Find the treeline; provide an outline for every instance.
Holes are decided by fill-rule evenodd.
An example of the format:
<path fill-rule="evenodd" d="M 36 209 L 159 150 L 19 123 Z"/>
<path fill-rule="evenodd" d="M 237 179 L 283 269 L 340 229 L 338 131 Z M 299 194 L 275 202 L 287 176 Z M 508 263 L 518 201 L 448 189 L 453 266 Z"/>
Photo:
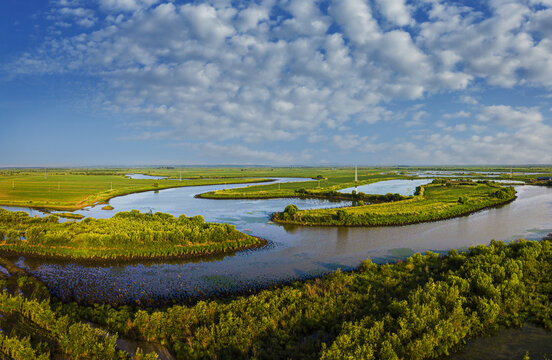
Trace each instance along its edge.
<path fill-rule="evenodd" d="M 276 222 L 306 225 L 357 226 L 382 226 L 401 225 L 441 220 L 464 215 L 486 208 L 499 205 L 515 199 L 515 189 L 511 187 L 503 187 L 492 184 L 469 182 L 448 182 L 422 186 L 417 188 L 414 197 L 401 201 L 391 202 L 361 206 L 347 207 L 331 209 L 299 210 L 295 207 L 288 207 L 282 212 L 277 212 L 272 215 L 272 220 Z"/>
<path fill-rule="evenodd" d="M 336 190 L 324 191 L 315 191 L 304 189 L 299 189 L 294 191 L 297 197 L 301 197 L 318 198 L 334 200 L 351 201 L 362 205 L 366 203 L 378 203 L 398 201 L 413 198 L 410 196 L 404 196 L 397 193 L 377 194 L 367 194 L 353 190 L 352 193 L 343 193 Z"/>
<path fill-rule="evenodd" d="M 394 264 L 376 265 L 367 259 L 357 271 L 349 273 L 335 272 L 327 276 L 224 301 L 202 301 L 193 306 L 175 306 L 162 310 L 147 309 L 135 310 L 128 307 L 117 309 L 107 306 L 81 307 L 74 304 L 60 306 L 60 311 L 76 319 L 89 319 L 125 336 L 163 344 L 179 359 L 428 359 L 442 357 L 461 348 L 469 338 L 493 333 L 502 327 L 519 327 L 528 322 L 552 329 L 552 277 L 552 242 L 545 240 L 539 243 L 522 240 L 509 244 L 493 240 L 489 246 L 473 247 L 463 254 L 452 249 L 447 257 L 429 252 L 424 255 L 418 254 Z"/>
<path fill-rule="evenodd" d="M 61 223 L 57 217 L 53 215 L 44 218 L 30 217 L 26 212 L 11 212 L 0 208 L 0 251 L 8 251 L 38 255 L 62 257 L 96 259 L 138 258 L 164 257 L 202 254 L 236 250 L 261 244 L 261 240 L 237 231 L 233 225 L 227 224 L 205 223 L 202 216 L 189 217 L 182 215 L 177 218 L 172 215 L 164 213 L 142 213 L 137 210 L 126 212 L 120 212 L 108 219 L 86 218 L 80 222 L 70 221 Z"/>

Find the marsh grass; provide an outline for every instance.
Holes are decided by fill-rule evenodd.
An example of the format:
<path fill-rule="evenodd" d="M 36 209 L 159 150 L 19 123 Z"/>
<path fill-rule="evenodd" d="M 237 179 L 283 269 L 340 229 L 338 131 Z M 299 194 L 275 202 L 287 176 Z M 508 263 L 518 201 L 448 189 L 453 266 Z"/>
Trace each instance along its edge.
<path fill-rule="evenodd" d="M 503 204 L 515 199 L 515 190 L 490 183 L 460 182 L 448 181 L 447 183 L 426 185 L 421 187 L 421 191 L 414 198 L 393 202 L 340 208 L 309 210 L 302 210 L 290 215 L 286 211 L 273 214 L 272 220 L 276 222 L 304 225 L 364 226 L 378 226 L 401 225 L 441 220 L 464 215 L 490 207 Z"/>

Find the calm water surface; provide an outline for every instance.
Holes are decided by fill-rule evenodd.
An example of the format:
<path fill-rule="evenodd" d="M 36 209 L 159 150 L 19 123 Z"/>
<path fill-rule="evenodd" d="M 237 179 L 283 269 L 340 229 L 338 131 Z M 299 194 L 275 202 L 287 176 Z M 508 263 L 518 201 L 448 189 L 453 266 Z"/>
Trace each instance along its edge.
<path fill-rule="evenodd" d="M 432 182 L 434 179 L 422 179 L 418 180 L 391 180 L 378 182 L 366 185 L 363 185 L 339 190 L 339 192 L 346 193 L 350 193 L 354 190 L 357 192 L 362 192 L 366 194 L 375 194 L 384 195 L 388 193 L 397 193 L 401 195 L 406 196 L 413 195 L 417 186 L 424 185 Z"/>
<path fill-rule="evenodd" d="M 234 291 L 250 289 L 292 279 L 300 279 L 327 273 L 338 268 L 347 269 L 358 266 L 367 256 L 378 262 L 392 261 L 419 251 L 431 250 L 444 252 L 452 248 L 464 249 L 472 245 L 486 244 L 492 239 L 510 241 L 521 237 L 537 240 L 552 231 L 552 188 L 529 186 L 517 186 L 518 200 L 502 207 L 486 210 L 468 216 L 437 222 L 396 227 L 356 228 L 281 226 L 270 222 L 269 217 L 272 212 L 281 210 L 291 202 L 302 208 L 316 208 L 337 206 L 329 201 L 289 199 L 257 200 L 211 200 L 194 198 L 194 194 L 224 188 L 224 186 L 202 186 L 133 194 L 112 199 L 109 203 L 116 209 L 112 211 L 101 210 L 99 206 L 78 211 L 84 215 L 96 217 L 108 217 L 119 211 L 135 209 L 167 212 L 176 215 L 185 214 L 189 216 L 200 214 L 208 221 L 233 223 L 240 230 L 269 240 L 271 245 L 263 249 L 241 252 L 231 255 L 205 259 L 184 260 L 114 265 L 88 265 L 80 263 L 38 260 L 22 257 L 16 261 L 42 279 L 58 297 L 89 302 L 135 302 L 142 303 L 201 296 L 215 296 Z M 228 185 L 227 188 L 244 185 Z"/>
<path fill-rule="evenodd" d="M 141 174 L 137 174 L 131 173 L 133 174 L 126 174 L 125 176 L 131 179 L 140 179 L 157 180 L 164 179 L 167 177 L 163 176 L 156 176 Z"/>

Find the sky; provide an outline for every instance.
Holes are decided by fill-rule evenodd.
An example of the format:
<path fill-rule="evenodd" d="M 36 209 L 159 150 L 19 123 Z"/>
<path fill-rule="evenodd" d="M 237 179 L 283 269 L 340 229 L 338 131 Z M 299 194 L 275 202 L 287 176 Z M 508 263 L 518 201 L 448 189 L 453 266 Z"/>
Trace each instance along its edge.
<path fill-rule="evenodd" d="M 1 0 L 0 5 L 0 166 L 198 165 L 231 164 L 298 165 L 490 165 L 552 164 L 552 0 L 339 0 L 319 1 L 297 0 L 220 1 L 114 0 Z"/>

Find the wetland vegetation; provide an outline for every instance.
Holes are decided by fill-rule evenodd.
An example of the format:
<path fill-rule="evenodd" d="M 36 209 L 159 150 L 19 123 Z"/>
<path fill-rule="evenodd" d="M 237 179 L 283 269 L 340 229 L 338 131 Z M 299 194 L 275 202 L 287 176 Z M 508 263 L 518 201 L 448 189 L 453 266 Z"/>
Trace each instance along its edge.
<path fill-rule="evenodd" d="M 32 217 L 23 212 L 11 212 L 0 208 L 0 248 L 0 252 L 8 252 L 52 257 L 106 260 L 111 259 L 162 258 L 219 253 L 248 248 L 262 244 L 262 240 L 237 231 L 233 225 L 225 224 L 205 223 L 202 216 L 189 217 L 182 215 L 177 218 L 169 214 L 159 213 L 141 213 L 136 210 L 128 212 L 120 212 L 108 219 L 95 219 L 90 217 L 78 222 L 70 221 L 61 223 L 54 214 L 44 218 Z"/>
<path fill-rule="evenodd" d="M 177 359 L 244 359 L 248 358 L 357 359 L 414 359 L 439 358 L 460 350 L 469 338 L 492 334 L 503 328 L 518 328 L 530 323 L 552 330 L 552 282 L 549 275 L 552 270 L 552 241 L 533 242 L 521 240 L 510 244 L 494 241 L 490 245 L 473 247 L 463 254 L 452 249 L 446 257 L 429 252 L 424 255 L 416 254 L 406 260 L 392 264 L 376 265 L 368 259 L 355 271 L 346 273 L 338 271 L 323 277 L 227 299 L 202 301 L 190 306 L 178 305 L 160 309 L 123 306 L 117 308 L 106 305 L 83 306 L 75 303 L 62 303 L 50 296 L 40 282 L 3 262 L 11 271 L 0 280 L 4 289 L 0 299 L 0 326 L 3 330 L 0 347 L 2 353 L 16 359 L 45 358 L 57 354 L 68 354 L 70 358 L 91 358 L 118 359 L 128 355 L 117 348 L 117 336 L 141 343 L 155 343 L 167 348 Z M 136 358 L 144 358 L 142 350 Z M 89 323 L 101 328 L 92 328 Z"/>
<path fill-rule="evenodd" d="M 158 355 L 141 350 L 152 344 L 179 359 L 274 359 L 287 358 L 322 359 L 438 359 L 461 350 L 468 340 L 484 335 L 492 335 L 505 328 L 520 328 L 529 324 L 552 331 L 552 241 L 550 237 L 539 242 L 521 240 L 509 244 L 493 240 L 489 246 L 475 246 L 464 252 L 452 250 L 445 256 L 430 252 L 414 255 L 398 262 L 376 265 L 368 258 L 356 270 L 348 272 L 337 271 L 317 278 L 250 290 L 243 294 L 164 306 L 150 306 L 64 302 L 52 295 L 41 281 L 0 256 L 0 359 L 40 359 L 59 358 L 82 359 L 155 359 Z M 465 168 L 476 181 L 439 180 L 419 188 L 413 196 L 340 193 L 339 189 L 384 180 L 413 178 L 412 172 L 425 169 L 381 168 L 359 169 L 359 182 L 354 182 L 354 168 L 294 168 L 284 169 L 264 168 L 198 169 L 150 168 L 146 169 L 51 169 L 45 180 L 43 170 L 0 170 L 0 204 L 73 209 L 100 202 L 118 194 L 161 189 L 168 187 L 257 181 L 271 177 L 305 177 L 309 182 L 264 185 L 205 194 L 220 198 L 316 197 L 353 201 L 355 207 L 302 211 L 292 204 L 274 217 L 279 221 L 306 224 L 341 225 L 393 225 L 436 220 L 462 215 L 515 200 L 515 189 L 484 181 L 480 172 L 493 169 Z M 119 212 L 109 219 L 75 218 L 60 222 L 56 214 L 41 218 L 0 209 L 0 249 L 21 254 L 84 259 L 143 259 L 225 252 L 260 245 L 261 240 L 238 231 L 232 225 L 205 223 L 201 216 L 174 216 L 162 213 Z M 512 179 L 530 182 L 549 169 L 519 168 Z M 124 177 L 130 172 L 166 178 L 137 180 Z M 121 341 L 135 345 L 136 351 L 125 351 Z M 19 186 L 21 192 L 8 194 Z"/>
<path fill-rule="evenodd" d="M 293 205 L 288 206 L 283 212 L 273 214 L 272 220 L 277 222 L 304 225 L 362 226 L 378 226 L 401 225 L 423 222 L 441 220 L 464 215 L 490 207 L 500 205 L 515 199 L 515 191 L 513 187 L 503 187 L 495 183 L 484 181 L 474 182 L 470 180 L 455 181 L 451 180 L 438 179 L 431 184 L 418 187 L 414 197 L 405 200 L 399 195 L 394 197 L 392 193 L 387 196 L 392 202 L 364 205 L 360 203 L 366 196 L 360 192 L 351 194 L 361 205 L 352 207 L 342 208 L 307 210 L 300 210 Z"/>

